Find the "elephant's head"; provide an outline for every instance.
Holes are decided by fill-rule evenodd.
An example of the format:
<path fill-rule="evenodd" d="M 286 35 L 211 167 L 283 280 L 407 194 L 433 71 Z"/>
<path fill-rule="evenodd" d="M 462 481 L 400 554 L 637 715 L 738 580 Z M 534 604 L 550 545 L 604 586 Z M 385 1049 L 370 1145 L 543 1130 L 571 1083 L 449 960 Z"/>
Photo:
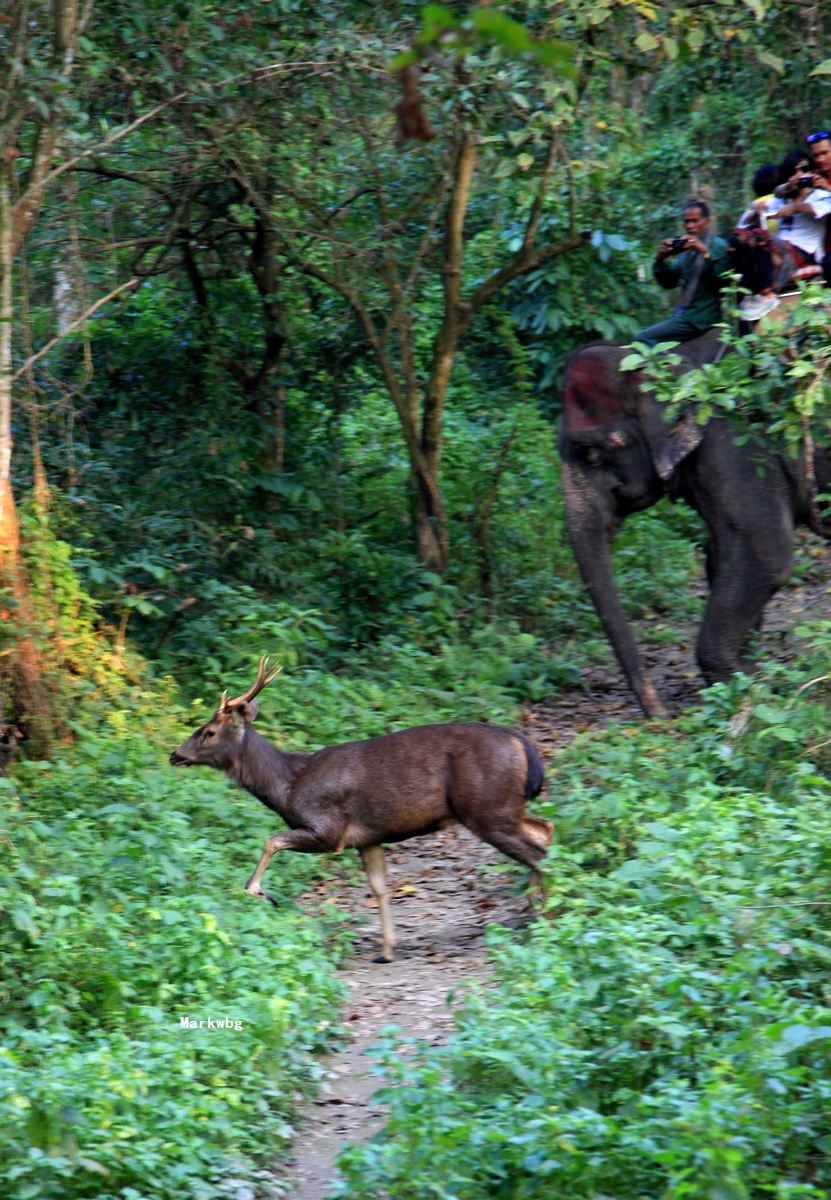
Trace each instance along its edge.
<path fill-rule="evenodd" d="M 558 441 L 562 464 L 568 528 L 579 568 L 612 645 L 646 715 L 657 716 L 663 711 L 653 686 L 644 673 L 637 648 L 621 604 L 614 579 L 609 545 L 623 517 L 652 505 L 667 491 L 667 482 L 680 463 L 698 446 L 704 432 L 687 414 L 669 425 L 637 373 L 618 370 L 626 349 L 601 342 L 578 350 L 567 363 L 563 386 L 564 406 Z"/>

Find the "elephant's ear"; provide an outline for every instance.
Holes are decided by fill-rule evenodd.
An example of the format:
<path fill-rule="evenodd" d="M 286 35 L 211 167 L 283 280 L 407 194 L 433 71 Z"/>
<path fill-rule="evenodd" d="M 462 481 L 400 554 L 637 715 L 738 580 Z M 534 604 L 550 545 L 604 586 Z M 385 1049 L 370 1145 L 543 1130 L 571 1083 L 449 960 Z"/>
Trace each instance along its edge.
<path fill-rule="evenodd" d="M 696 423 L 692 412 L 686 410 L 674 422 L 666 423 L 662 410 L 653 402 L 649 404 L 650 393 L 646 387 L 641 391 L 650 407 L 642 417 L 656 472 L 663 481 L 667 480 L 682 461 L 699 446 L 704 436 L 705 427 Z M 721 328 L 716 326 L 697 338 L 684 343 L 679 349 L 681 360 L 673 370 L 673 374 L 679 377 L 706 364 L 719 362 L 729 350 L 722 338 Z"/>
<path fill-rule="evenodd" d="M 683 413 L 671 423 L 665 422 L 663 413 L 658 405 L 654 405 L 644 420 L 644 426 L 654 466 L 657 474 L 662 481 L 666 481 L 684 459 L 698 447 L 704 437 L 705 427 L 696 423 L 693 414 L 688 411 Z"/>

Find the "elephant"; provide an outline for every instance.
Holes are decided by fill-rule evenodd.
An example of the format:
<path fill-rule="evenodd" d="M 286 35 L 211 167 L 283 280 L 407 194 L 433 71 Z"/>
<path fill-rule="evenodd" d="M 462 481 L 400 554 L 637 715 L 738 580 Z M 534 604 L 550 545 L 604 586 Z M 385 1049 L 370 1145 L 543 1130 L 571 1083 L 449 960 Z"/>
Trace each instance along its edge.
<path fill-rule="evenodd" d="M 750 630 L 760 627 L 765 605 L 791 575 L 796 524 L 806 524 L 829 538 L 831 523 L 817 520 L 803 460 L 791 459 L 773 446 L 741 441 L 727 419 L 714 418 L 699 426 L 689 411 L 670 423 L 638 373 L 618 370 L 628 348 L 601 341 L 576 350 L 567 362 L 563 382 L 563 412 L 558 432 L 567 524 L 577 564 L 612 647 L 646 717 L 664 716 L 663 705 L 644 669 L 616 587 L 609 546 L 625 517 L 653 506 L 663 496 L 683 500 L 699 513 L 707 526 L 706 571 L 710 593 L 696 648 L 697 662 L 708 685 L 729 680 L 735 672 L 753 673 L 753 665 L 743 654 Z M 683 357 L 678 374 L 719 357 L 719 331 L 714 329 L 677 349 Z M 829 491 L 829 461 L 822 452 L 814 451 L 814 495 Z"/>

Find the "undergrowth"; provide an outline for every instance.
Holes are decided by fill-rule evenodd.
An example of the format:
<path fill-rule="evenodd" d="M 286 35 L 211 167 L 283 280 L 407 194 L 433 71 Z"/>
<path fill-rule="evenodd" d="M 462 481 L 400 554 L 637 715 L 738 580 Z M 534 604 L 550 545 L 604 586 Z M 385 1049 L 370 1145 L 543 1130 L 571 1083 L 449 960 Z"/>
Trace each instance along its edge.
<path fill-rule="evenodd" d="M 335 1037 L 341 988 L 332 971 L 339 943 L 291 903 L 322 867 L 313 857 L 287 856 L 274 866 L 280 913 L 248 902 L 241 889 L 263 839 L 273 830 L 264 809 L 216 776 L 172 772 L 164 759 L 181 735 L 185 713 L 159 691 L 149 694 L 123 693 L 121 706 L 103 721 L 75 728 L 75 745 L 49 762 L 24 763 L 15 770 L 15 782 L 0 778 L 0 885 L 0 991 L 4 1008 L 0 1057 L 0 1193 L 11 1200 L 39 1197 L 212 1197 L 222 1172 L 247 1175 L 289 1144 L 297 1099 L 314 1091 L 319 1072 L 316 1057 Z M 218 1030 L 181 1028 L 181 1018 L 220 1021 Z"/>
<path fill-rule="evenodd" d="M 831 624 L 804 627 L 806 655 L 802 666 L 769 665 L 754 682 L 741 676 L 706 692 L 703 706 L 670 725 L 640 725 L 583 737 L 560 758 L 544 812 L 556 822 L 556 840 L 548 856 L 548 910 L 524 939 L 494 928 L 489 939 L 496 987 L 471 987 L 449 1043 L 437 1049 L 389 1031 L 379 1057 L 387 1084 L 407 1084 L 381 1093 L 391 1113 L 384 1134 L 342 1154 L 343 1196 L 355 1200 L 385 1197 L 509 1200 L 547 1196 L 737 1200 L 770 1195 L 825 1197 L 831 1184 L 829 1126 L 831 1047 L 831 940 L 828 671 L 831 660 Z"/>

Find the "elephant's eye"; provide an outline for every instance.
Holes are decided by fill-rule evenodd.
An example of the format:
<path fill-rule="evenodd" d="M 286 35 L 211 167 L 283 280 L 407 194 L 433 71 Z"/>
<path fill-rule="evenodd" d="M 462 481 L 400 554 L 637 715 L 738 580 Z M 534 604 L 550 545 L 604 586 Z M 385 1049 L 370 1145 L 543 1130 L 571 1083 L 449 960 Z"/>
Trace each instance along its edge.
<path fill-rule="evenodd" d="M 593 466 L 599 465 L 602 460 L 602 455 L 600 451 L 597 447 L 590 446 L 585 449 L 583 457 L 585 462 Z"/>

